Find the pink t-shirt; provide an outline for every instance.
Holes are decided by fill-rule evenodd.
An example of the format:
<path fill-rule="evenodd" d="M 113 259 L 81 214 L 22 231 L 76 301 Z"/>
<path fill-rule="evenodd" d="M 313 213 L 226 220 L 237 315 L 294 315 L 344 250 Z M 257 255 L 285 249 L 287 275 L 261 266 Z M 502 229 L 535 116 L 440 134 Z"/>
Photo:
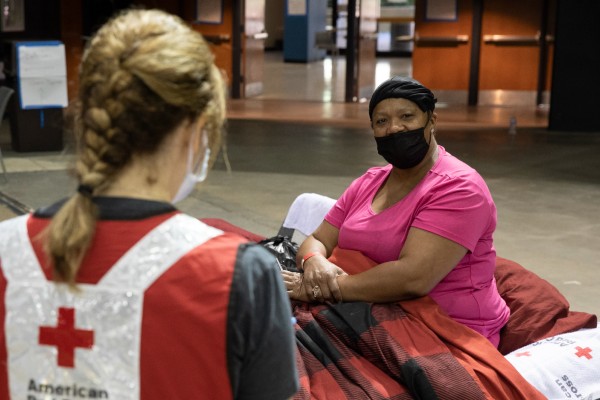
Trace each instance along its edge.
<path fill-rule="evenodd" d="M 469 251 L 458 264 L 429 294 L 449 316 L 487 337 L 494 345 L 498 346 L 500 330 L 508 320 L 510 312 L 506 304 L 497 291 L 494 275 L 496 254 L 493 245 L 493 234 L 497 222 L 496 208 L 488 188 L 481 176 L 473 169 L 447 152 L 439 145 L 439 157 L 432 168 L 410 193 L 397 203 L 379 213 L 375 213 L 371 206 L 375 195 L 390 173 L 392 165 L 371 168 L 348 187 L 324 219 L 339 229 L 338 246 L 343 249 L 357 250 L 378 263 L 397 260 L 410 228 L 414 227 L 434 233 L 462 245 Z"/>

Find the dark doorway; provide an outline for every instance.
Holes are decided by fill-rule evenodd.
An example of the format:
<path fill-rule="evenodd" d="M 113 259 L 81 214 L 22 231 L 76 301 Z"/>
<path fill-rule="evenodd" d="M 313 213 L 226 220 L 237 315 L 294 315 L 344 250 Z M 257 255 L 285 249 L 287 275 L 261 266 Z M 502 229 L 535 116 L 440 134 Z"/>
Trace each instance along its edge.
<path fill-rule="evenodd" d="M 134 4 L 132 0 L 87 0 L 83 2 L 82 13 L 82 32 L 84 37 L 90 37 L 112 16 L 119 11 L 130 7 Z"/>

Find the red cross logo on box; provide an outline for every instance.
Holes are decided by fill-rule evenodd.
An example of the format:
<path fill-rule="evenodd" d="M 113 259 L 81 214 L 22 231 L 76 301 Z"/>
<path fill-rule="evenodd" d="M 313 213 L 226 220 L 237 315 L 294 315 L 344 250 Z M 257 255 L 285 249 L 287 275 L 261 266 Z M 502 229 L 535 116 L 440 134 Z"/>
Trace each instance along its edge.
<path fill-rule="evenodd" d="M 592 349 L 588 347 L 584 348 L 580 347 L 581 346 L 576 346 L 576 350 L 579 350 L 576 352 L 576 356 L 582 358 L 580 357 L 584 357 L 589 360 L 590 359 L 592 359 L 592 354 L 591 356 Z"/>
<path fill-rule="evenodd" d="M 42 326 L 39 329 L 39 345 L 56 346 L 58 351 L 58 358 L 57 362 L 60 367 L 74 368 L 75 349 L 78 347 L 92 349 L 94 342 L 94 331 L 90 330 L 75 329 L 75 308 L 64 308 L 60 307 L 58 317 L 58 324 L 56 327 Z"/>
<path fill-rule="evenodd" d="M 516 353 L 515 357 L 520 357 L 527 356 L 527 357 L 531 356 L 531 355 L 529 351 L 525 351 L 525 352 Z"/>

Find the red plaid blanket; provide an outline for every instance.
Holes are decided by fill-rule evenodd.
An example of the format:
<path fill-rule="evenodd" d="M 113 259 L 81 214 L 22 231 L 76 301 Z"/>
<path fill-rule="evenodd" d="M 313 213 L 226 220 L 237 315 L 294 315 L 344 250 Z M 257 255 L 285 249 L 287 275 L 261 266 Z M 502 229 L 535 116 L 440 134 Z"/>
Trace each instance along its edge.
<path fill-rule="evenodd" d="M 348 303 L 334 304 L 319 304 L 293 303 L 293 312 L 296 319 L 297 364 L 300 376 L 301 390 L 296 394 L 295 399 L 457 399 L 532 400 L 545 398 L 523 378 L 487 339 L 448 317 L 429 297 L 389 304 Z M 338 257 L 352 257 L 353 262 L 368 262 L 367 258 L 358 261 L 356 252 L 338 252 L 334 257 L 339 265 L 345 265 Z"/>

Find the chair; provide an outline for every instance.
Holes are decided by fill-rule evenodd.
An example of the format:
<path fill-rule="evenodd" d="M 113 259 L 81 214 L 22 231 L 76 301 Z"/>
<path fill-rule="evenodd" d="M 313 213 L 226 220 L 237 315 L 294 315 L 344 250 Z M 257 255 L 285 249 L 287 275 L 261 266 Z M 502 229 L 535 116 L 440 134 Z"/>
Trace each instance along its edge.
<path fill-rule="evenodd" d="M 0 125 L 1 125 L 6 107 L 9 100 L 14 91 L 13 89 L 4 86 L 0 86 Z M 0 147 L 0 164 L 2 168 L 3 172 L 4 180 L 8 182 L 6 169 L 4 162 L 2 152 Z"/>
<path fill-rule="evenodd" d="M 316 32 L 315 41 L 315 46 L 320 49 L 326 50 L 331 52 L 333 58 L 336 59 L 339 53 L 339 49 L 336 42 L 336 30 L 327 30 L 323 31 Z"/>
<path fill-rule="evenodd" d="M 294 200 L 289 209 L 286 217 L 279 230 L 278 235 L 285 236 L 292 238 L 297 231 L 305 237 L 313 233 L 323 220 L 328 211 L 332 208 L 336 201 L 335 199 L 322 195 L 314 193 L 302 193 Z"/>

